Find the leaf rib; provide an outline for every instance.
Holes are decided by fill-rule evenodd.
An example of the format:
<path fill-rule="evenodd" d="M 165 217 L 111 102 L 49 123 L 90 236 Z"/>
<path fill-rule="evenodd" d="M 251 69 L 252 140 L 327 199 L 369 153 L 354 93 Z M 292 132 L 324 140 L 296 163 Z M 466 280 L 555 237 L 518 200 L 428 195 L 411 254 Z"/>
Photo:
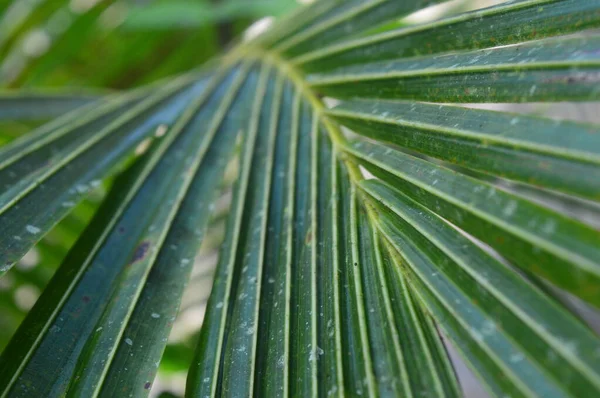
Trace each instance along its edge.
<path fill-rule="evenodd" d="M 596 99 L 600 93 L 597 83 L 599 78 L 600 62 L 598 50 L 600 46 L 600 36 L 589 36 L 552 39 L 486 50 L 469 51 L 443 55 L 404 59 L 343 67 L 327 72 L 309 75 L 307 79 L 313 88 L 323 94 L 341 98 L 355 97 L 398 98 L 415 99 L 433 102 L 522 102 L 566 100 L 575 101 Z"/>
<path fill-rule="evenodd" d="M 361 160 L 372 173 L 393 185 L 428 208 L 435 208 L 435 212 L 491 246 L 519 266 L 544 278 L 595 305 L 599 305 L 597 288 L 600 268 L 596 261 L 600 256 L 598 252 L 598 232 L 587 226 L 490 185 L 414 157 L 377 144 L 360 142 L 345 147 L 349 154 Z"/>
<path fill-rule="evenodd" d="M 211 82 L 209 88 L 190 105 L 172 129 L 171 136 L 179 138 L 173 145 L 157 167 L 161 169 L 165 169 L 174 174 L 162 176 L 151 188 L 164 194 L 158 194 L 157 208 L 149 212 L 151 216 L 140 222 L 138 228 L 142 229 L 139 240 L 126 268 L 119 276 L 114 292 L 106 301 L 106 308 L 94 327 L 99 330 L 87 344 L 79 358 L 74 380 L 69 389 L 69 395 L 76 396 L 83 395 L 95 397 L 117 384 L 115 378 L 109 376 L 111 367 L 118 358 L 119 353 L 127 339 L 132 342 L 133 333 L 125 334 L 137 320 L 138 306 L 147 301 L 141 299 L 149 277 L 160 269 L 162 256 L 165 250 L 174 250 L 170 230 L 176 222 L 180 209 L 184 204 L 199 167 L 204 160 L 208 148 L 219 128 L 227 111 L 241 87 L 250 69 L 249 65 L 244 65 L 229 84 L 225 93 L 214 92 L 223 77 L 220 73 Z M 139 359 L 127 366 L 127 372 L 120 371 L 119 380 L 127 379 L 127 388 L 133 390 L 140 387 L 139 383 L 133 383 L 127 373 L 134 372 L 145 363 Z M 208 131 L 204 134 L 195 134 L 198 129 L 203 127 L 209 121 Z M 180 267 L 184 268 L 191 260 L 185 259 Z M 209 106 L 203 107 L 210 97 Z M 152 208 L 146 203 L 147 210 Z M 176 178 L 179 174 L 184 177 Z"/>
<path fill-rule="evenodd" d="M 321 71 L 346 65 L 406 57 L 411 57 L 452 51 L 484 48 L 510 44 L 580 31 L 600 24 L 600 1 L 594 0 L 582 2 L 575 0 L 524 0 L 502 3 L 496 6 L 457 15 L 432 22 L 398 29 L 367 37 L 346 41 L 300 55 L 292 60 L 296 66 L 306 71 Z"/>
<path fill-rule="evenodd" d="M 258 77 L 255 65 L 248 63 L 242 65 L 211 119 L 207 133 L 198 147 L 192 144 L 192 149 L 196 149 L 196 158 L 191 164 L 184 198 L 173 221 L 157 258 L 123 336 L 127 336 L 136 341 L 141 339 L 145 344 L 128 344 L 127 340 L 121 341 L 102 390 L 103 396 L 113 396 L 121 392 L 140 395 L 146 393 L 157 371 L 156 364 L 161 359 L 171 327 L 179 308 L 183 291 L 191 273 L 193 261 L 200 247 L 204 233 L 214 209 L 214 203 L 220 191 L 219 182 L 236 145 L 236 137 L 243 133 L 251 108 L 250 100 L 255 94 Z M 149 347 L 144 346 L 149 342 Z"/>
<path fill-rule="evenodd" d="M 355 101 L 344 102 L 332 110 L 327 111 L 328 115 L 357 133 L 376 140 L 394 144 L 465 167 L 486 173 L 593 199 L 600 199 L 600 188 L 597 183 L 600 178 L 598 167 L 600 163 L 600 130 L 596 126 L 564 121 L 562 122 L 536 117 L 442 105 L 408 102 Z"/>
<path fill-rule="evenodd" d="M 365 30 L 424 7 L 430 4 L 434 4 L 442 0 L 410 0 L 406 1 L 386 0 L 357 0 L 344 3 L 342 2 L 331 16 L 316 23 L 309 28 L 293 36 L 274 47 L 274 50 L 289 57 L 300 54 L 336 41 L 348 34 L 349 29 L 357 34 Z"/>
<path fill-rule="evenodd" d="M 279 130 L 278 119 L 272 120 L 268 130 L 268 136 L 260 137 L 266 140 L 264 154 L 256 153 L 251 175 L 250 196 L 246 200 L 244 215 L 245 234 L 236 255 L 234 277 L 227 329 L 227 337 L 223 359 L 222 378 L 222 393 L 226 395 L 241 396 L 253 396 L 256 386 L 256 361 L 258 346 L 258 334 L 260 318 L 259 307 L 263 295 L 260 277 L 267 274 L 262 268 L 267 254 L 268 226 L 272 204 L 270 200 L 275 184 L 272 177 L 277 163 L 278 134 Z"/>
<path fill-rule="evenodd" d="M 0 217 L 0 244 L 4 249 L 0 254 L 1 273 L 5 272 L 17 261 L 81 199 L 88 191 L 99 183 L 98 179 L 115 168 L 115 163 L 122 162 L 136 144 L 153 132 L 152 128 L 162 121 L 175 119 L 184 107 L 187 99 L 203 90 L 205 82 L 201 79 L 189 90 L 178 96 L 165 107 L 161 105 L 161 101 L 166 99 L 158 95 L 150 98 L 103 130 L 48 168 L 26 180 L 24 191 L 19 190 L 14 193 L 20 198 L 17 202 L 9 197 L 10 207 L 6 207 Z M 175 86 L 175 90 L 185 84 L 180 81 Z M 163 96 L 175 95 L 172 84 L 170 93 Z"/>
<path fill-rule="evenodd" d="M 386 207 L 404 221 L 396 223 L 397 228 L 418 232 L 445 255 L 432 258 L 432 266 L 438 269 L 437 278 L 446 280 L 464 292 L 498 327 L 498 333 L 503 333 L 517 345 L 521 346 L 521 351 L 533 361 L 560 385 L 562 380 L 575 380 L 561 388 L 572 389 L 575 395 L 578 386 L 587 385 L 586 391 L 599 388 L 600 361 L 593 355 L 600 347 L 598 339 L 588 328 L 545 293 L 493 258 L 464 236 L 430 212 L 407 197 L 377 181 L 365 181 L 360 187 L 378 201 L 381 207 Z M 548 360 L 550 354 L 563 358 L 560 362 Z M 472 278 L 476 288 L 470 288 L 466 275 Z M 391 219 L 384 210 L 380 219 Z M 407 231 L 407 236 L 417 243 L 417 239 Z M 582 346 L 573 348 L 573 342 Z"/>
<path fill-rule="evenodd" d="M 186 397 L 212 395 L 217 393 L 222 365 L 223 349 L 226 332 L 227 315 L 231 311 L 230 306 L 234 277 L 236 254 L 241 239 L 240 234 L 244 225 L 242 219 L 246 198 L 249 193 L 252 169 L 258 153 L 267 149 L 261 149 L 261 145 L 266 147 L 269 125 L 264 123 L 263 119 L 270 115 L 272 97 L 278 98 L 279 94 L 274 93 L 275 87 L 267 81 L 270 72 L 270 68 L 262 66 L 258 94 L 263 93 L 257 97 L 264 100 L 255 101 L 249 124 L 248 134 L 243 136 L 243 148 L 241 158 L 240 175 L 236 184 L 231 212 L 228 218 L 227 235 L 221 250 L 221 257 L 219 261 L 211 294 L 208 304 L 204 322 L 195 356 L 187 378 Z"/>

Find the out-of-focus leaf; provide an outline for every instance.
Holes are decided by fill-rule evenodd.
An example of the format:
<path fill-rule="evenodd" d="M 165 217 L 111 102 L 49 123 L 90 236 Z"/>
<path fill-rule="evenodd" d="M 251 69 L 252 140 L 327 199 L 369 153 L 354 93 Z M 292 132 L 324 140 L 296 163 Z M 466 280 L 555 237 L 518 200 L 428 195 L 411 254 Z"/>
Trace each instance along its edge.
<path fill-rule="evenodd" d="M 253 1 L 235 0 L 227 0 L 217 3 L 186 1 L 174 1 L 153 3 L 133 8 L 127 11 L 127 16 L 121 28 L 129 30 L 178 29 L 184 28 L 191 29 L 224 21 L 228 21 L 238 18 L 258 18 L 266 16 L 277 16 L 289 12 L 298 5 L 294 0 L 257 0 Z"/>
<path fill-rule="evenodd" d="M 33 93 L 30 94 L 18 92 L 0 93 L 0 120 L 44 120 L 56 117 L 83 106 L 100 100 L 100 96 L 82 94 L 78 95 L 63 94 L 59 93 L 55 94 Z"/>

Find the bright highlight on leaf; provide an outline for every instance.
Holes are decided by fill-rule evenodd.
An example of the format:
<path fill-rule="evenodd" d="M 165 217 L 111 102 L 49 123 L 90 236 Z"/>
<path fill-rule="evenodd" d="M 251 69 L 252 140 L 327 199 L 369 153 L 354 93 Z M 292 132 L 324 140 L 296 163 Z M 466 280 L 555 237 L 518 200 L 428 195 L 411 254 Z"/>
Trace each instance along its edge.
<path fill-rule="evenodd" d="M 600 308 L 600 231 L 594 223 L 552 205 L 551 199 L 581 206 L 597 219 L 600 213 L 600 125 L 476 108 L 469 104 L 598 101 L 600 94 L 600 17 L 599 0 L 520 0 L 390 30 L 385 25 L 442 0 L 320 0 L 295 10 L 254 39 L 241 43 L 200 69 L 130 91 L 68 93 L 11 91 L 0 94 L 0 120 L 52 120 L 0 148 L 0 275 L 11 276 L 17 263 L 107 177 L 117 176 L 98 211 L 72 248 L 0 357 L 0 397 L 41 396 L 146 396 L 152 388 L 165 347 L 200 247 L 215 215 L 215 202 L 225 186 L 233 191 L 212 286 L 186 385 L 186 396 L 313 396 L 460 397 L 464 393 L 446 345 L 452 345 L 493 397 L 600 397 L 600 337 L 573 306 L 592 312 Z M 226 174 L 230 161 L 238 166 L 232 187 Z M 525 189 L 549 200 L 532 200 Z"/>

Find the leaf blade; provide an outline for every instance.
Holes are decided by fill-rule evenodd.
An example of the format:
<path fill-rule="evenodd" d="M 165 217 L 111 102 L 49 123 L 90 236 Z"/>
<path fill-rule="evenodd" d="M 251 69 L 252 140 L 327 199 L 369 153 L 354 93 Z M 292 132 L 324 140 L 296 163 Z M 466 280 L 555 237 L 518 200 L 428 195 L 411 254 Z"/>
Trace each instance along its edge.
<path fill-rule="evenodd" d="M 329 116 L 361 135 L 383 142 L 393 144 L 467 168 L 533 185 L 557 190 L 570 194 L 580 195 L 592 200 L 600 199 L 600 189 L 596 183 L 600 178 L 600 128 L 591 125 L 545 119 L 530 116 L 412 102 L 348 101 L 327 112 Z"/>
<path fill-rule="evenodd" d="M 412 99 L 434 102 L 523 102 L 567 100 L 572 101 L 593 100 L 598 98 L 597 83 L 599 64 L 597 49 L 600 45 L 600 37 L 583 37 L 551 39 L 512 46 L 443 55 L 404 59 L 338 68 L 330 72 L 310 74 L 308 80 L 314 89 L 324 94 L 340 98 L 363 97 L 384 99 L 389 98 Z"/>

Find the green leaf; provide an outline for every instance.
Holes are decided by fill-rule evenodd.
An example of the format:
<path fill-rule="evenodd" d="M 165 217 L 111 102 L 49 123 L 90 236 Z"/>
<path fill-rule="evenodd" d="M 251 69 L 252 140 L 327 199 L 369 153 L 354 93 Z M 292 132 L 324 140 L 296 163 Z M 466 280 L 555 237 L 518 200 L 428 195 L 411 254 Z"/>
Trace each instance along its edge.
<path fill-rule="evenodd" d="M 600 130 L 597 126 L 521 115 L 413 102 L 348 101 L 329 111 L 328 115 L 357 133 L 379 141 L 398 145 L 414 151 L 481 172 L 585 197 L 594 200 L 600 200 L 600 143 Z"/>
<path fill-rule="evenodd" d="M 319 315 L 317 329 L 318 333 L 317 346 L 323 350 L 323 354 L 319 356 L 319 386 L 318 391 L 320 395 L 332 395 L 340 397 L 344 397 L 343 353 L 342 349 L 340 299 L 340 279 L 338 271 L 340 267 L 339 238 L 339 231 L 337 221 L 339 217 L 338 194 L 337 153 L 333 151 L 332 144 L 323 126 L 319 126 L 318 139 L 318 146 L 317 227 L 316 235 L 310 238 L 317 243 L 317 260 L 319 272 L 317 276 L 317 306 Z"/>
<path fill-rule="evenodd" d="M 594 100 L 599 99 L 598 81 L 600 62 L 598 50 L 600 46 L 600 36 L 560 38 L 486 50 L 482 50 L 435 56 L 428 56 L 342 67 L 330 72 L 315 73 L 307 78 L 314 89 L 326 95 L 343 98 L 356 97 L 414 99 L 433 102 L 523 102 L 567 100 L 571 101 Z"/>
<path fill-rule="evenodd" d="M 61 116 L 0 149 L 0 262 L 7 270 L 51 230 L 50 260 L 58 263 L 84 222 L 75 213 L 53 230 L 92 186 L 130 163 L 2 355 L 0 362 L 0 396 L 145 396 L 162 385 L 160 363 L 187 284 L 202 302 L 208 293 L 190 273 L 204 235 L 203 256 L 223 240 L 196 352 L 188 373 L 186 396 L 352 396 L 459 397 L 464 373 L 455 374 L 446 347 L 453 345 L 494 396 L 575 397 L 600 395 L 600 338 L 581 321 L 600 304 L 599 220 L 600 130 L 594 125 L 454 106 L 447 102 L 597 101 L 600 38 L 591 32 L 564 37 L 599 25 L 599 0 L 528 0 L 505 2 L 491 8 L 435 19 L 446 6 L 435 0 L 324 0 L 300 7 L 254 39 L 246 37 L 205 69 L 138 89 L 117 91 L 79 108 L 68 92 L 25 102 L 10 94 L 1 117 Z M 228 39 L 248 22 L 220 23 L 259 9 L 265 4 L 226 2 L 213 6 L 161 2 L 143 11 L 153 26 L 214 23 L 200 29 L 116 34 L 121 3 L 102 2 L 89 8 L 53 0 L 31 12 L 6 42 L 1 77 L 37 94 L 36 84 L 126 87 L 201 63 L 214 51 L 215 35 Z M 1 282 L 43 286 L 53 268 L 44 264 L 41 277 L 17 268 Z M 22 318 L 25 311 L 3 290 L 0 304 L 8 326 Z M 429 22 L 413 26 L 405 16 L 419 10 Z M 184 304 L 181 319 L 204 307 Z M 227 218 L 223 234 L 209 221 Z M 167 375 L 180 379 L 184 359 Z M 224 190 L 219 213 L 213 214 L 216 195 Z M 424 102 L 384 102 L 388 98 Z M 516 110 L 529 113 L 534 104 Z M 19 37 L 35 26 L 41 30 Z"/>
<path fill-rule="evenodd" d="M 232 301 L 236 299 L 236 283 L 239 279 L 239 270 L 235 273 L 235 265 L 238 258 L 238 249 L 247 243 L 247 234 L 256 232 L 243 227 L 251 221 L 244 210 L 246 203 L 253 206 L 265 206 L 266 199 L 264 189 L 270 176 L 271 159 L 276 129 L 275 125 L 277 114 L 271 111 L 279 108 L 281 97 L 281 81 L 278 81 L 278 89 L 274 87 L 273 78 L 267 87 L 268 68 L 261 71 L 260 92 L 264 93 L 265 99 L 255 103 L 249 126 L 248 133 L 244 138 L 240 172 L 228 221 L 227 235 L 223 244 L 214 282 L 205 317 L 205 325 L 202 329 L 195 358 L 190 369 L 187 385 L 188 394 L 196 396 L 213 395 L 218 387 L 222 364 L 222 359 L 225 354 L 223 345 L 228 336 L 228 315 L 232 313 Z M 263 208 L 263 214 L 256 216 L 256 223 L 261 223 L 266 212 Z M 265 239 L 259 228 L 259 243 Z M 245 348 L 247 355 L 249 350 L 254 350 L 254 346 Z M 240 365 L 249 364 L 242 359 Z"/>
<path fill-rule="evenodd" d="M 8 93 L 0 93 L 0 120 L 43 120 L 56 117 L 83 106 L 97 101 L 101 101 L 101 97 L 90 94 L 65 94 L 57 93 L 55 94 L 37 93 L 6 92 Z M 98 106 L 97 102 L 94 106 Z"/>
<path fill-rule="evenodd" d="M 368 170 L 421 204 L 437 213 L 476 238 L 480 239 L 527 271 L 545 278 L 557 286 L 569 291 L 594 305 L 599 307 L 600 248 L 597 244 L 600 238 L 600 232 L 560 214 L 503 191 L 491 185 L 431 163 L 377 144 L 358 142 L 345 148 L 348 153 L 360 159 Z"/>
<path fill-rule="evenodd" d="M 262 329 L 266 337 L 256 341 L 256 356 L 264 359 L 256 362 L 257 384 L 255 388 L 259 395 L 288 395 L 291 373 L 289 364 L 291 347 L 290 333 L 292 264 L 293 252 L 293 234 L 295 202 L 294 189 L 297 160 L 295 149 L 298 145 L 300 100 L 292 85 L 286 82 L 283 88 L 280 110 L 272 125 L 275 129 L 275 140 L 272 152 L 272 164 L 265 177 L 270 178 L 269 186 L 270 194 L 264 209 L 264 224 L 256 225 L 254 231 L 264 231 L 264 241 L 259 249 L 262 257 L 258 259 L 261 272 L 257 275 L 258 298 L 256 318 L 248 323 L 253 329 L 253 338 L 258 337 L 256 329 Z M 233 311 L 244 311 L 244 299 L 247 289 L 244 284 L 246 277 L 252 282 L 250 269 L 244 273 L 243 269 L 252 263 L 243 261 L 241 278 L 236 292 L 238 296 Z M 251 244 L 240 251 L 240 256 L 255 248 Z M 232 366 L 228 376 L 233 380 L 236 368 Z M 231 323 L 230 327 L 237 328 L 237 323 Z M 236 345 L 227 348 L 236 350 Z"/>
<path fill-rule="evenodd" d="M 358 221 L 355 187 L 351 185 L 348 171 L 338 163 L 338 171 L 340 192 L 339 203 L 340 212 L 337 222 L 341 230 L 339 245 L 339 252 L 341 260 L 340 272 L 340 283 L 345 293 L 341 297 L 340 307 L 341 319 L 342 350 L 353 360 L 344 360 L 345 389 L 348 393 L 359 396 L 364 394 L 368 396 L 377 396 L 373 370 L 371 353 L 363 348 L 369 346 L 365 320 L 365 312 L 361 278 L 361 269 L 363 265 L 359 263 L 357 227 Z"/>
<path fill-rule="evenodd" d="M 3 151 L 10 155 L 0 166 L 0 178 L 6 190 L 0 195 L 0 245 L 5 248 L 0 254 L 0 272 L 4 273 L 19 259 L 79 201 L 88 191 L 99 183 L 99 179 L 115 168 L 115 164 L 122 162 L 132 149 L 144 139 L 152 135 L 158 125 L 171 123 L 179 114 L 187 101 L 203 90 L 205 83 L 201 80 L 188 87 L 189 77 L 178 81 L 130 109 L 117 109 L 116 114 L 102 115 L 97 120 L 93 116 L 79 124 L 80 120 L 70 120 L 70 125 L 60 129 L 41 127 L 41 131 L 14 143 Z M 40 144 L 28 145 L 23 143 L 42 137 Z M 12 151 L 16 147 L 25 147 L 20 151 Z M 81 139 L 72 139 L 71 134 Z"/>
<path fill-rule="evenodd" d="M 120 393 L 144 395 L 147 391 L 154 378 L 157 366 L 163 353 L 169 333 L 178 310 L 184 288 L 189 278 L 194 256 L 198 252 L 204 232 L 214 209 L 214 202 L 219 192 L 219 184 L 234 148 L 237 135 L 244 130 L 251 105 L 249 101 L 256 87 L 256 73 L 251 69 L 249 78 L 243 79 L 245 71 L 237 74 L 236 79 L 225 95 L 212 119 L 203 143 L 199 146 L 191 146 L 197 157 L 192 166 L 195 171 L 176 216 L 172 224 L 139 299 L 136 307 L 123 334 L 102 390 L 102 394 L 113 395 Z M 87 373 L 90 369 L 83 368 Z M 127 339 L 131 339 L 131 345 Z"/>
<path fill-rule="evenodd" d="M 315 350 L 319 356 L 318 341 L 317 272 L 317 246 L 314 238 L 317 232 L 318 182 L 318 117 L 306 101 L 299 106 L 294 104 L 294 122 L 298 124 L 298 143 L 290 149 L 293 153 L 296 148 L 296 172 L 294 176 L 294 208 L 293 233 L 290 237 L 292 248 L 291 264 L 290 337 L 291 344 L 290 353 L 290 391 L 292 395 L 304 396 L 318 393 L 318 361 L 307 361 Z M 302 96 L 298 95 L 294 100 L 300 102 Z"/>
<path fill-rule="evenodd" d="M 51 313 L 44 328 L 26 352 L 26 362 L 11 376 L 14 394 L 30 390 L 36 367 L 50 360 L 55 364 L 66 361 L 54 368 L 58 379 L 50 384 L 35 383 L 33 390 L 39 393 L 58 391 L 95 396 L 102 391 L 110 390 L 124 380 L 125 374 L 120 370 L 118 376 L 110 372 L 111 367 L 123 360 L 123 345 L 126 349 L 140 332 L 134 328 L 141 328 L 149 322 L 150 331 L 145 330 L 145 337 L 157 339 L 152 351 L 144 350 L 146 361 L 136 360 L 136 364 L 128 365 L 133 374 L 126 379 L 131 390 L 144 391 L 147 381 L 135 383 L 137 377 L 148 377 L 140 369 L 156 369 L 155 363 L 161 356 L 164 345 L 160 343 L 170 328 L 170 320 L 177 309 L 183 286 L 189 272 L 193 257 L 199 246 L 204 226 L 208 222 L 213 193 L 223 171 L 239 130 L 235 124 L 240 119 L 234 118 L 220 130 L 215 145 L 211 145 L 223 118 L 245 75 L 241 73 L 227 97 L 221 101 L 227 86 L 223 86 L 204 104 L 213 88 L 197 99 L 168 134 L 157 150 L 152 152 L 133 187 L 131 202 L 109 223 L 100 240 L 81 263 L 77 279 L 69 281 L 69 275 L 56 279 L 55 298 L 62 293 L 60 313 Z M 153 289 L 153 294 L 148 295 L 145 282 L 151 283 L 157 277 L 170 283 Z M 62 355 L 47 355 L 55 339 L 62 339 Z M 193 134 L 214 117 L 212 130 L 204 135 Z M 67 261 L 61 270 L 76 266 L 79 253 L 76 246 L 73 263 Z M 204 168 L 204 173 L 195 174 L 207 154 L 206 162 L 214 166 Z M 98 238 L 96 228 L 89 239 L 84 233 L 81 245 Z M 117 349 L 114 341 L 121 341 L 121 349 Z M 68 283 L 68 289 L 61 289 L 62 283 Z M 173 206 L 163 206 L 171 202 L 180 204 Z M 67 330 L 79 330 L 73 336 Z M 170 266 L 179 259 L 177 268 Z M 107 270 L 105 264 L 112 264 L 111 270 Z M 78 358 L 76 368 L 73 358 Z"/>
<path fill-rule="evenodd" d="M 146 156 L 140 159 L 123 175 L 118 178 L 113 189 L 91 222 L 73 248 L 2 354 L 0 365 L 0 379 L 3 387 L 2 395 L 7 396 L 13 387 L 22 389 L 49 390 L 56 384 L 60 388 L 64 389 L 68 383 L 68 379 L 58 377 L 63 370 L 61 366 L 75 348 L 79 336 L 84 337 L 92 332 L 93 323 L 87 321 L 98 316 L 101 310 L 99 306 L 110 288 L 110 283 L 116 276 L 117 268 L 96 267 L 90 268 L 90 261 L 95 257 L 109 261 L 125 262 L 130 251 L 111 250 L 111 245 L 104 246 L 104 250 L 99 250 L 113 228 L 119 228 L 123 231 L 136 225 L 137 219 L 133 213 L 128 218 L 121 218 L 157 160 L 157 156 L 166 148 L 164 142 Z M 44 363 L 50 360 L 53 365 L 47 368 L 46 378 L 40 379 L 29 367 L 31 373 L 28 379 L 26 374 L 28 366 L 35 366 L 36 362 Z M 134 240 L 118 237 L 122 247 L 128 245 L 133 249 Z M 61 314 L 68 315 L 67 320 L 74 318 L 78 322 L 67 322 Z M 27 378 L 27 383 L 15 384 L 24 377 Z M 57 345 L 61 346 L 61 352 L 54 352 Z M 114 236 L 112 240 L 105 243 L 112 243 L 118 238 Z"/>
<path fill-rule="evenodd" d="M 388 0 L 352 0 L 345 2 L 340 2 L 339 6 L 326 13 L 322 19 L 318 18 L 304 29 L 298 32 L 274 47 L 276 51 L 284 54 L 289 57 L 304 53 L 328 44 L 347 36 L 348 32 L 358 32 L 375 27 L 383 23 L 400 17 L 432 4 L 438 3 L 443 0 L 408 0 L 404 1 Z"/>
<path fill-rule="evenodd" d="M 228 21 L 240 18 L 255 18 L 267 16 L 276 16 L 290 11 L 296 7 L 297 3 L 291 0 L 280 0 L 256 1 L 250 2 L 242 0 L 229 0 L 215 5 L 208 3 L 185 1 L 171 1 L 167 3 L 156 3 L 135 7 L 129 11 L 122 27 L 129 30 L 197 28 L 223 21 Z"/>
<path fill-rule="evenodd" d="M 376 60 L 395 59 L 401 57 L 411 57 L 459 50 L 476 49 L 506 45 L 579 31 L 586 28 L 592 28 L 600 26 L 600 0 L 521 0 L 502 3 L 496 6 L 457 15 L 429 23 L 406 27 L 359 39 L 346 41 L 310 52 L 292 60 L 295 64 L 307 71 L 321 71 L 345 65 L 372 62 Z"/>
<path fill-rule="evenodd" d="M 499 367 L 504 368 L 503 373 L 516 390 L 521 390 L 515 395 L 529 395 L 533 392 L 549 396 L 561 396 L 565 393 L 580 396 L 600 388 L 600 361 L 595 354 L 600 348 L 600 342 L 592 332 L 542 291 L 522 278 L 517 272 L 501 263 L 436 215 L 399 192 L 378 181 L 364 181 L 361 187 L 378 201 L 378 221 L 382 232 L 402 257 L 410 269 L 410 282 L 414 284 L 416 293 L 425 297 L 425 301 L 433 314 L 441 310 L 440 327 L 451 329 L 459 342 L 465 339 L 480 347 L 473 349 L 463 346 L 468 358 L 474 357 L 473 365 L 476 371 L 486 372 L 485 366 L 478 367 L 479 350 L 488 351 L 490 359 Z M 493 375 L 487 374 L 491 389 L 495 391 Z"/>

